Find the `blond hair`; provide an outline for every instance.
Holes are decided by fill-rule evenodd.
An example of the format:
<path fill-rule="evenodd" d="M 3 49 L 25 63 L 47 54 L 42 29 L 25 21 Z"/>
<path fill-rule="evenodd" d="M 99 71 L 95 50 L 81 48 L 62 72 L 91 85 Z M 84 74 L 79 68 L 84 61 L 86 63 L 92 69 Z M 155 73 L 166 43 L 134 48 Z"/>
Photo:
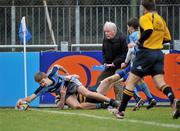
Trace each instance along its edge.
<path fill-rule="evenodd" d="M 46 73 L 42 72 L 37 72 L 39 73 L 36 73 L 34 77 L 35 81 L 39 83 L 43 78 L 47 78 L 47 77 Z"/>

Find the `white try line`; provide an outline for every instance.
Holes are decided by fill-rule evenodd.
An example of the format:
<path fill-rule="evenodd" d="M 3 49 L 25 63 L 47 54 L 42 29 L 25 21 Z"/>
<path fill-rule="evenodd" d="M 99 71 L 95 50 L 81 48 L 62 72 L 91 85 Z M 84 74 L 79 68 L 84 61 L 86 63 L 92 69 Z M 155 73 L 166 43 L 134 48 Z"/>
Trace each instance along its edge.
<path fill-rule="evenodd" d="M 124 122 L 128 122 L 141 124 L 150 125 L 161 127 L 169 128 L 173 128 L 180 129 L 180 125 L 172 124 L 158 123 L 159 122 L 145 121 L 138 120 L 128 119 L 122 119 L 124 120 L 109 117 L 105 117 L 101 116 L 93 115 L 82 113 L 74 113 L 70 112 L 56 111 L 44 110 L 36 109 L 32 109 L 30 110 L 36 111 L 50 113 L 54 114 L 69 115 L 79 116 L 92 118 L 96 119 L 107 120 L 112 120 Z"/>

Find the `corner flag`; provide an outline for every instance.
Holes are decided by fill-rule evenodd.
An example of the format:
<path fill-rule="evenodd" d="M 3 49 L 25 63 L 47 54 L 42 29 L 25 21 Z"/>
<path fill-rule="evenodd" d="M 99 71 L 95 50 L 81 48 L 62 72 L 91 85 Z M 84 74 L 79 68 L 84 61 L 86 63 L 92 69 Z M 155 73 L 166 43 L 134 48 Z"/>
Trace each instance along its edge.
<path fill-rule="evenodd" d="M 24 56 L 24 83 L 25 87 L 24 85 L 25 91 L 25 97 L 27 97 L 27 69 L 26 54 L 26 42 L 29 42 L 31 38 L 31 36 L 30 32 L 29 32 L 27 27 L 26 26 L 25 17 L 22 17 L 22 18 L 19 30 L 19 35 L 20 41 L 23 45 L 24 49 L 24 54 L 23 52 Z"/>
<path fill-rule="evenodd" d="M 17 34 L 19 34 L 19 38 L 21 43 L 24 44 L 30 41 L 31 37 L 32 37 L 31 34 L 28 29 L 26 25 L 25 18 L 24 16 L 21 21 L 19 29 L 19 33 Z M 24 43 L 24 39 L 25 37 L 25 41 Z"/>

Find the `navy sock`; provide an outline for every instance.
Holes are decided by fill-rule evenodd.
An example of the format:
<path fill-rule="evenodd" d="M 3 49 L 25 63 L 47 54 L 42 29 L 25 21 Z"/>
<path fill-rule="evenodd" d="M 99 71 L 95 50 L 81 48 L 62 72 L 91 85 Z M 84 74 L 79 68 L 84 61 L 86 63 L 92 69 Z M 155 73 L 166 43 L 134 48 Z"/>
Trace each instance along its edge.
<path fill-rule="evenodd" d="M 164 86 L 161 88 L 163 93 L 169 98 L 171 105 L 172 105 L 175 97 L 173 92 L 170 86 L 165 86 L 167 85 Z"/>

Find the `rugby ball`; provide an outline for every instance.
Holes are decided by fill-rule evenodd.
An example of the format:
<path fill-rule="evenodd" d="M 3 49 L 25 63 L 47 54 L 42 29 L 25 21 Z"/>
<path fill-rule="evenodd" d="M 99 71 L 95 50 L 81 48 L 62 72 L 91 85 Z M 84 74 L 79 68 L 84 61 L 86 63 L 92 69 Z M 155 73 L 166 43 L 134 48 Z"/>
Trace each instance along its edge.
<path fill-rule="evenodd" d="M 29 109 L 29 106 L 27 102 L 22 102 L 19 106 L 19 110 L 24 110 L 25 111 Z"/>
<path fill-rule="evenodd" d="M 16 105 L 15 108 L 17 110 L 21 110 L 25 111 L 29 109 L 29 106 L 27 102 L 25 101 L 19 100 Z"/>

